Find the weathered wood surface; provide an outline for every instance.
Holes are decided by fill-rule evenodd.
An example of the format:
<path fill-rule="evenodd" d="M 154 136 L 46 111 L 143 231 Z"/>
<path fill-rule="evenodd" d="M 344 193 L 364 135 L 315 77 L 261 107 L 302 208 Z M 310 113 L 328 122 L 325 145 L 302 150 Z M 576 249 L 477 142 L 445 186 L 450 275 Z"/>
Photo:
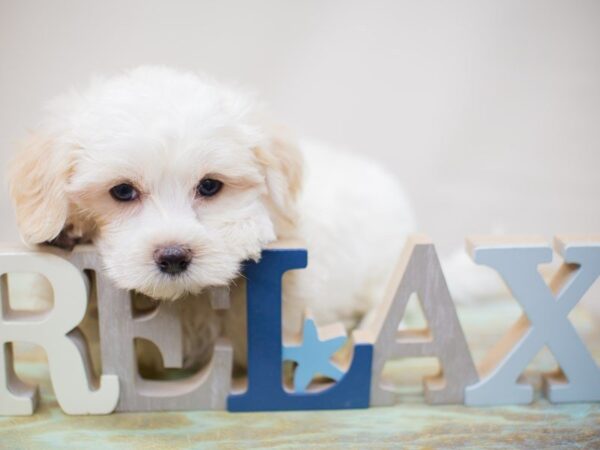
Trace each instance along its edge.
<path fill-rule="evenodd" d="M 552 370 L 556 364 L 548 351 L 540 354 L 529 368 L 537 388 L 533 405 L 476 408 L 459 405 L 438 406 L 425 404 L 422 393 L 421 379 L 424 374 L 435 374 L 437 367 L 432 360 L 420 358 L 390 364 L 384 372 L 403 384 L 399 391 L 399 403 L 395 406 L 346 411 L 321 411 L 233 414 L 228 412 L 198 411 L 167 413 L 121 413 L 104 416 L 67 416 L 60 411 L 51 391 L 47 367 L 41 350 L 18 351 L 17 370 L 22 377 L 39 383 L 43 398 L 40 407 L 32 417 L 0 417 L 0 448 L 20 449 L 31 448 L 199 448 L 305 448 L 312 446 L 323 448 L 495 448 L 507 446 L 524 449 L 555 448 L 600 448 L 600 404 L 573 404 L 553 405 L 540 397 L 541 370 Z M 515 301 L 507 300 L 475 307 L 458 307 L 458 313 L 475 360 L 479 361 L 522 312 Z M 594 321 L 580 306 L 570 316 L 597 361 L 600 356 L 600 319 Z"/>

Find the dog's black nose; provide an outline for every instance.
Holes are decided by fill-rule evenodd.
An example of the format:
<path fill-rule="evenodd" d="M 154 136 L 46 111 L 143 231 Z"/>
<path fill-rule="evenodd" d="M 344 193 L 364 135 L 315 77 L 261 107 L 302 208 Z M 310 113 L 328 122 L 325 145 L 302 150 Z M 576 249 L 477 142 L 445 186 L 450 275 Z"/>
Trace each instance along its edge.
<path fill-rule="evenodd" d="M 186 270 L 190 263 L 192 258 L 192 251 L 182 246 L 176 245 L 174 246 L 170 246 L 157 249 L 154 253 L 154 259 L 161 272 L 173 275 L 182 273 Z"/>

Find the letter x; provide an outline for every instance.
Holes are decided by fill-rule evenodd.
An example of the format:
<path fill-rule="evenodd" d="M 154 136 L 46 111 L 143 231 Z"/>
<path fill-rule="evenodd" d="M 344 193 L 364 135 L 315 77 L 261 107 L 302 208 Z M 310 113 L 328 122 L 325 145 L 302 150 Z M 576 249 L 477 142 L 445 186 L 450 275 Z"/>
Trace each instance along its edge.
<path fill-rule="evenodd" d="M 600 401 L 600 371 L 569 319 L 568 315 L 600 274 L 600 238 L 592 241 L 580 238 L 563 239 L 555 238 L 556 250 L 563 257 L 564 263 L 550 284 L 546 284 L 538 271 L 538 265 L 552 261 L 552 249 L 547 245 L 487 245 L 476 242 L 474 246 L 474 262 L 489 266 L 498 271 L 523 309 L 525 313 L 490 353 L 480 368 L 482 372 L 480 381 L 466 388 L 465 403 L 471 405 L 487 405 L 517 403 L 530 403 L 533 399 L 533 388 L 528 384 L 520 384 L 516 381 L 527 365 L 546 344 L 562 370 L 553 375 L 545 377 L 547 398 L 554 402 Z"/>

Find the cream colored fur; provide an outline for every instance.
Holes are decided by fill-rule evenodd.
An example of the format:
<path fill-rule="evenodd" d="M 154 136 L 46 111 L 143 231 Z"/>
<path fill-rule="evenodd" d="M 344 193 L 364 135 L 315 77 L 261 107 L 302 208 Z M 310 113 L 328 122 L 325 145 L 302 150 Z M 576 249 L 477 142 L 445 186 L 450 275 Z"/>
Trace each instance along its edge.
<path fill-rule="evenodd" d="M 9 179 L 20 232 L 26 243 L 94 241 L 103 259 L 107 275 L 119 286 L 156 299 L 184 301 L 187 360 L 189 367 L 207 361 L 215 336 L 224 333 L 234 340 L 237 364 L 244 365 L 245 314 L 243 301 L 244 281 L 239 274 L 241 261 L 259 258 L 262 247 L 275 239 L 297 238 L 305 242 L 309 252 L 309 268 L 291 273 L 284 278 L 284 331 L 291 334 L 299 329 L 304 308 L 309 307 L 320 324 L 341 320 L 348 328 L 356 325 L 379 301 L 406 236 L 414 227 L 412 211 L 396 180 L 373 162 L 311 142 L 297 142 L 270 120 L 253 98 L 199 75 L 158 67 L 143 67 L 109 79 L 96 80 L 89 89 L 62 96 L 49 105 L 46 119 L 14 159 Z M 160 272 L 151 258 L 156 247 L 177 243 L 192 249 L 193 260 L 185 274 L 175 277 Z M 223 313 L 212 312 L 204 293 L 207 286 L 231 285 L 233 308 Z M 117 203 L 109 194 L 110 187 L 126 181 L 134 184 L 142 194 L 139 200 L 130 204 Z M 194 198 L 195 186 L 206 175 L 224 182 L 224 189 L 212 198 Z"/>

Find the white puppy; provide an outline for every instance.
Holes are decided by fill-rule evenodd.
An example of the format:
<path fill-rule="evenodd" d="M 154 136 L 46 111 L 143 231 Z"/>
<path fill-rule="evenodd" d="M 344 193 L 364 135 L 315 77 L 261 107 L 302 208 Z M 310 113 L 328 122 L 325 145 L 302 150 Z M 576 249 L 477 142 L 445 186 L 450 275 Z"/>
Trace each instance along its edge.
<path fill-rule="evenodd" d="M 354 326 L 379 302 L 406 236 L 414 227 L 411 209 L 394 178 L 371 162 L 321 146 L 295 142 L 269 120 L 252 98 L 202 77 L 161 67 L 143 67 L 110 79 L 95 81 L 86 92 L 64 95 L 49 105 L 47 118 L 16 157 L 9 178 L 19 228 L 25 243 L 50 243 L 68 248 L 80 241 L 93 241 L 101 254 L 107 274 L 116 285 L 159 300 L 182 300 L 187 312 L 183 315 L 188 367 L 206 362 L 216 335 L 227 334 L 234 342 L 237 364 L 244 365 L 245 316 L 243 303 L 244 283 L 239 272 L 242 261 L 259 258 L 261 249 L 272 240 L 294 238 L 305 242 L 309 252 L 309 268 L 293 272 L 284 279 L 284 332 L 298 332 L 305 307 L 310 308 L 319 324 L 342 320 L 347 327 Z M 231 285 L 233 306 L 222 315 L 212 311 L 204 293 L 206 287 Z"/>

